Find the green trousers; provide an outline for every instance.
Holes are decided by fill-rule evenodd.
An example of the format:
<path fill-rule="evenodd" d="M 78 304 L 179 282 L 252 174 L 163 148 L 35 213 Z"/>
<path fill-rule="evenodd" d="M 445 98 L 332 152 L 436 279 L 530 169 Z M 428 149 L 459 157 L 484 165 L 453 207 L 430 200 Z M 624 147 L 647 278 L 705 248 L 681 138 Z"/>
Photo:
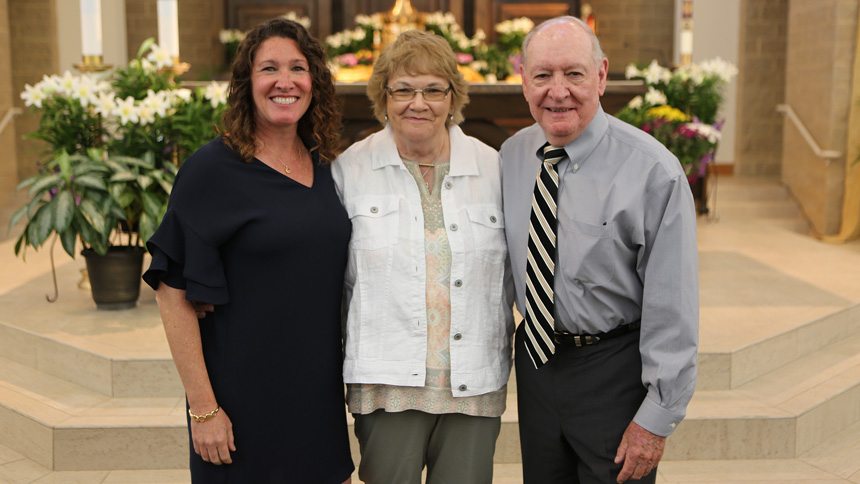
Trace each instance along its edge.
<path fill-rule="evenodd" d="M 360 445 L 361 457 L 359 468 L 359 479 L 367 484 L 420 484 L 423 468 L 427 467 L 426 484 L 492 484 L 493 458 L 501 421 L 500 417 L 478 417 L 461 414 L 448 414 L 436 415 L 414 410 L 392 413 L 379 410 L 368 415 L 355 415 L 355 433 Z"/>

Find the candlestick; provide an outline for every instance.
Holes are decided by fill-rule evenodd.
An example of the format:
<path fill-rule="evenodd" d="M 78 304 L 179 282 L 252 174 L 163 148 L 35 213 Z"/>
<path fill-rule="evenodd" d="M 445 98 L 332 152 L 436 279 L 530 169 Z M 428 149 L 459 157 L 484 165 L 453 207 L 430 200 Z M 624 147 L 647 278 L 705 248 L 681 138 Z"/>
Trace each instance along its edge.
<path fill-rule="evenodd" d="M 681 66 L 689 66 L 692 64 L 693 44 L 693 0 L 683 0 L 682 5 L 682 15 L 679 47 Z"/>
<path fill-rule="evenodd" d="M 102 56 L 103 52 L 102 47 L 101 8 L 101 4 L 100 0 L 80 0 L 81 22 L 82 56 Z"/>
<path fill-rule="evenodd" d="M 159 46 L 169 52 L 172 57 L 179 58 L 178 14 L 178 9 L 176 0 L 158 0 L 157 7 Z"/>

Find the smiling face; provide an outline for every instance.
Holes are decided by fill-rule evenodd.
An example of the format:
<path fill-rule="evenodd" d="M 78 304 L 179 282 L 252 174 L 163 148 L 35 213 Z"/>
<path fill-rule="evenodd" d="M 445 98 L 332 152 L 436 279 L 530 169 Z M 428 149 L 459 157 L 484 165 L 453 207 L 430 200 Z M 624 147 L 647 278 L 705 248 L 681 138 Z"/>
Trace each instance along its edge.
<path fill-rule="evenodd" d="M 262 131 L 281 130 L 287 126 L 295 126 L 308 109 L 312 99 L 312 81 L 307 60 L 295 40 L 282 37 L 271 37 L 260 43 L 253 60 L 251 78 L 257 128 Z"/>
<path fill-rule="evenodd" d="M 421 93 L 417 93 L 411 101 L 396 101 L 390 96 L 386 94 L 386 112 L 395 137 L 405 142 L 422 143 L 437 137 L 447 135 L 446 122 L 451 112 L 453 91 L 442 101 L 426 101 Z M 406 88 L 410 87 L 418 90 L 432 88 L 443 90 L 448 88 L 450 84 L 448 80 L 432 74 L 409 75 L 403 72 L 397 72 L 389 78 L 387 85 L 393 89 Z"/>
<path fill-rule="evenodd" d="M 551 25 L 536 33 L 527 46 L 526 65 L 522 66 L 523 92 L 529 104 L 531 114 L 544 131 L 549 142 L 556 146 L 563 146 L 575 139 L 583 132 L 598 111 L 599 98 L 605 90 L 608 62 L 605 58 L 597 66 L 592 56 L 592 45 L 590 35 L 578 26 L 567 22 Z"/>

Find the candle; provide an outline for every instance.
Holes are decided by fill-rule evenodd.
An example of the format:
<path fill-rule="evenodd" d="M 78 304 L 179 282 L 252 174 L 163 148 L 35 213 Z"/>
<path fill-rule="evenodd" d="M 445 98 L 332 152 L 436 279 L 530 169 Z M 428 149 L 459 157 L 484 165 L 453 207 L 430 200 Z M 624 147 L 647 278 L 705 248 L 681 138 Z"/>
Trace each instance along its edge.
<path fill-rule="evenodd" d="M 102 44 L 101 13 L 100 0 L 80 0 L 81 20 L 82 55 L 86 56 L 99 56 L 103 55 Z"/>
<path fill-rule="evenodd" d="M 178 13 L 177 0 L 158 0 L 157 5 L 158 29 L 159 41 L 158 43 L 160 47 L 167 50 L 174 59 L 179 59 Z"/>

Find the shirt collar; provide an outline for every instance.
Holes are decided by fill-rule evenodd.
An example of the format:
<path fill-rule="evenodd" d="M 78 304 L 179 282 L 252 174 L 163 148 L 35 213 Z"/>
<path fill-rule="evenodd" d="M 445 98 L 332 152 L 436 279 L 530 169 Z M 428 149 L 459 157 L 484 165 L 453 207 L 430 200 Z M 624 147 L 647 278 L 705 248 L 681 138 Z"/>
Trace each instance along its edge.
<path fill-rule="evenodd" d="M 449 176 L 464 176 L 479 175 L 477 155 L 473 146 L 468 142 L 468 138 L 459 126 L 453 126 L 449 128 L 450 148 L 450 161 Z M 378 137 L 374 138 L 372 146 L 371 165 L 373 169 L 379 169 L 388 166 L 399 166 L 404 168 L 395 143 L 391 126 L 387 125 Z"/>
<path fill-rule="evenodd" d="M 575 160 L 580 167 L 586 162 L 590 154 L 596 147 L 607 131 L 609 123 L 607 116 L 600 105 L 594 117 L 584 131 L 575 139 L 564 146 L 565 151 L 569 160 Z M 537 148 L 536 155 L 539 160 L 543 159 L 543 144 Z"/>

